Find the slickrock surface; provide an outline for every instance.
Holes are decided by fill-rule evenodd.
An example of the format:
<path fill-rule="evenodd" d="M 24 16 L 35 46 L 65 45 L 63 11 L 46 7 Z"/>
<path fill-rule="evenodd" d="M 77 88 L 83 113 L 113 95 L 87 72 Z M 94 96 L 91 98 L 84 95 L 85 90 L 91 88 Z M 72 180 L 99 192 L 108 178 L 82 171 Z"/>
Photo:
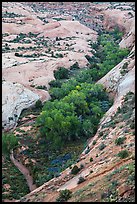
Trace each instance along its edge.
<path fill-rule="evenodd" d="M 7 82 L 3 82 L 2 87 L 2 126 L 3 126 L 7 129 L 9 129 L 15 125 L 22 110 L 29 107 L 34 105 L 35 103 L 39 98 L 39 96 L 31 91 L 20 84 L 15 84 L 5 81 Z"/>

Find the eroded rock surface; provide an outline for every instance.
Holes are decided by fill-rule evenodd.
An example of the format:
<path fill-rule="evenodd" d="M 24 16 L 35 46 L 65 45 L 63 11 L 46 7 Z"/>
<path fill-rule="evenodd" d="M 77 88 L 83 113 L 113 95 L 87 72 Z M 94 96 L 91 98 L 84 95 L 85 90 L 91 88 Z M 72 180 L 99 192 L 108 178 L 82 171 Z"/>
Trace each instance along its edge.
<path fill-rule="evenodd" d="M 15 84 L 6 81 L 2 83 L 2 126 L 6 129 L 10 129 L 14 127 L 15 126 L 18 119 L 22 110 L 34 105 L 35 105 L 35 103 L 39 98 L 39 96 L 31 91 L 20 84 L 17 83 Z"/>
<path fill-rule="evenodd" d="M 111 117 L 116 113 L 117 109 L 121 105 L 125 94 L 130 91 L 135 92 L 135 61 L 134 52 L 135 48 L 134 43 L 135 39 L 134 18 L 134 12 L 130 12 L 130 15 L 128 10 L 133 5 L 123 5 L 122 10 L 118 4 L 115 8 L 108 2 L 107 4 L 97 5 L 93 5 L 94 9 L 93 13 L 96 15 L 102 14 L 104 19 L 102 22 L 103 28 L 110 30 L 117 26 L 124 32 L 124 36 L 120 44 L 121 47 L 128 47 L 131 51 L 128 57 L 124 59 L 107 74 L 97 82 L 104 85 L 110 94 L 114 99 L 114 104 L 106 113 L 100 122 L 98 130 L 94 137 L 90 138 L 89 145 L 90 150 L 88 154 L 85 154 L 85 149 L 80 156 L 80 161 L 76 163 L 79 168 L 80 164 L 84 164 L 84 167 L 79 174 L 73 177 L 70 173 L 71 169 L 69 168 L 65 169 L 58 178 L 54 178 L 44 184 L 27 195 L 21 198 L 19 202 L 54 202 L 59 194 L 58 191 L 67 187 L 74 193 L 80 190 L 79 199 L 84 191 L 89 193 L 89 198 L 88 202 L 95 201 L 99 198 L 97 194 L 91 194 L 97 188 L 102 190 L 106 183 L 102 180 L 106 175 L 110 174 L 124 165 L 127 165 L 131 162 L 133 162 L 134 148 L 135 141 L 134 140 L 134 130 L 129 127 L 127 133 L 125 130 L 128 121 L 120 121 L 119 118 L 115 118 L 119 120 L 115 126 L 103 127 L 106 122 L 111 121 Z M 38 69 L 40 75 L 36 75 L 32 78 L 32 73 L 27 73 L 27 66 L 22 65 L 26 74 L 26 78 L 29 75 L 24 84 L 28 87 L 32 84 L 40 85 L 41 82 L 44 86 L 44 80 L 54 78 L 53 77 L 53 70 L 64 64 L 66 66 L 74 63 L 74 59 L 79 58 L 79 63 L 82 58 L 82 55 L 88 54 L 88 46 L 83 47 L 85 36 L 91 38 L 91 35 L 83 35 L 79 33 L 76 36 L 80 35 L 80 39 L 74 39 L 72 47 L 76 50 L 69 50 L 66 58 L 57 59 L 53 59 L 49 53 L 50 60 L 45 62 L 44 64 L 42 60 L 38 62 L 28 62 L 29 70 L 36 69 L 36 63 L 41 66 Z M 44 36 L 55 37 L 55 31 L 62 37 L 66 35 L 67 31 L 67 27 L 65 28 L 66 21 L 54 22 L 52 18 L 51 24 L 44 26 L 49 28 L 49 31 L 44 30 Z M 129 157 L 120 160 L 116 155 L 120 151 L 124 149 L 129 150 Z M 124 144 L 120 146 L 116 146 L 114 142 L 118 137 L 123 135 L 126 136 L 126 140 Z M 50 68 L 52 71 L 48 76 L 42 76 L 43 72 L 42 71 L 42 64 L 47 65 L 46 68 L 46 74 Z M 126 182 L 127 178 L 124 180 L 126 173 L 126 168 L 124 169 L 125 176 L 121 179 L 121 174 L 118 178 L 116 173 L 113 178 L 120 182 Z M 122 186 L 118 187 L 118 194 L 128 193 L 128 189 Z M 86 181 L 79 185 L 77 184 L 78 178 L 81 175 L 86 178 Z M 79 22 L 70 22 L 69 26 L 74 28 L 69 29 L 75 31 L 74 26 L 79 26 Z M 16 78 L 9 79 L 8 70 L 5 69 L 4 75 L 3 75 L 6 80 L 15 80 Z M 107 147 L 102 151 L 99 150 L 99 146 L 103 141 Z M 125 74 L 121 72 L 125 63 L 128 63 Z M 64 40 L 60 41 L 63 50 L 65 49 Z M 83 190 L 89 184 L 91 186 L 89 191 Z M 45 27 L 41 24 L 37 29 L 41 30 Z M 103 131 L 103 137 L 99 137 L 100 130 Z M 33 32 L 34 27 L 29 25 L 29 29 Z M 67 8 L 72 9 L 70 1 Z M 76 203 L 75 195 L 71 200 Z M 33 22 L 32 20 L 26 19 L 27 23 Z M 52 16 L 49 11 L 46 16 Z M 95 21 L 93 27 L 98 27 Z M 84 49 L 83 53 L 78 51 L 80 49 Z M 93 146 L 93 140 L 96 140 L 96 144 Z M 135 111 L 133 106 L 133 120 Z M 88 14 L 92 14 L 92 9 L 91 9 Z M 93 160 L 91 164 L 90 160 L 91 156 Z M 72 57 L 70 62 L 68 56 Z M 17 66 L 18 72 L 20 67 L 22 66 Z M 8 26 L 4 26 L 8 31 Z M 52 39 L 54 43 L 56 39 Z M 80 40 L 82 42 L 79 46 Z M 99 183 L 103 181 L 102 185 Z M 44 56 L 45 59 L 49 58 Z M 32 83 L 28 81 L 32 80 Z M 46 82 L 48 86 L 48 81 L 46 81 Z M 97 185 L 94 185 L 96 181 Z M 63 53 L 67 51 L 64 50 Z M 85 65 L 86 61 L 84 61 Z M 52 2 L 51 7 L 52 9 Z"/>

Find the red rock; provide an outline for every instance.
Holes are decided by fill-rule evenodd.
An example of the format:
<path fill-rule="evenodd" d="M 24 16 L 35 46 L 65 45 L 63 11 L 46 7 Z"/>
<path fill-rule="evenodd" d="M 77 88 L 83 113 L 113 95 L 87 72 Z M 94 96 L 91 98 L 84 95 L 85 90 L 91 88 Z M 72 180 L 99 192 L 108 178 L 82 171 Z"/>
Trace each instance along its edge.
<path fill-rule="evenodd" d="M 118 194 L 119 196 L 123 196 L 124 194 L 130 190 L 130 187 L 125 184 L 122 184 L 118 189 Z"/>

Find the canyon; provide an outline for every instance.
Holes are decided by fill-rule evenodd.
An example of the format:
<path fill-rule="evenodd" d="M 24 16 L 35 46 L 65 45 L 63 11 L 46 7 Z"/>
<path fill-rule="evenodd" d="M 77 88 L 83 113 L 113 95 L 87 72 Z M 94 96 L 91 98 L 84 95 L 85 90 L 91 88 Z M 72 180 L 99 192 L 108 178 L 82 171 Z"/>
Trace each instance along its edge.
<path fill-rule="evenodd" d="M 106 75 L 96 82 L 98 84 L 103 84 L 110 96 L 115 100 L 113 104 L 100 121 L 98 129 L 94 137 L 91 137 L 88 142 L 89 152 L 86 154 L 86 147 L 79 156 L 79 161 L 74 164 L 79 167 L 84 166 L 78 174 L 72 177 L 70 167 L 64 170 L 59 177 L 53 178 L 39 187 L 33 186 L 30 193 L 17 200 L 11 200 L 11 202 L 55 202 L 61 190 L 69 189 L 72 193 L 72 197 L 67 201 L 74 202 L 100 202 L 103 198 L 107 202 L 116 200 L 112 192 L 109 196 L 111 200 L 107 200 L 103 192 L 108 193 L 107 186 L 111 186 L 109 182 L 108 175 L 115 181 L 119 181 L 117 189 L 118 201 L 130 202 L 134 201 L 135 189 L 134 185 L 125 182 L 129 180 L 129 176 L 134 165 L 135 145 L 135 140 L 134 129 L 131 128 L 127 118 L 122 120 L 119 119 L 118 108 L 122 108 L 127 103 L 127 111 L 131 106 L 132 110 L 131 118 L 134 122 L 135 114 L 134 97 L 128 93 L 135 94 L 135 19 L 134 2 L 104 2 L 106 3 L 87 2 L 2 2 L 2 36 L 2 100 L 2 126 L 5 131 L 14 130 L 18 127 L 18 121 L 23 110 L 34 106 L 39 99 L 43 103 L 51 98 L 49 91 L 50 87 L 49 82 L 55 79 L 54 75 L 54 71 L 61 67 L 68 69 L 77 62 L 81 69 L 90 65 L 85 55 L 93 56 L 89 42 L 95 43 L 101 30 L 111 31 L 113 28 L 117 27 L 124 33 L 122 39 L 119 43 L 120 48 L 128 48 L 130 51 L 129 55 L 108 72 Z M 118 152 L 126 149 L 130 152 L 127 158 L 121 159 L 116 156 Z M 115 146 L 114 141 L 119 137 L 124 135 L 126 138 L 125 143 L 120 146 Z M 78 184 L 78 177 L 85 177 L 85 182 Z M 99 148 L 103 141 L 106 146 L 102 153 Z M 126 73 L 122 74 L 122 70 L 125 63 L 127 63 Z M 102 131 L 103 135 L 107 135 L 107 139 L 103 139 L 99 136 Z M 117 121 L 113 127 L 109 124 L 114 121 Z M 92 164 L 90 161 L 91 155 L 93 159 Z M 111 174 L 117 170 L 118 173 Z M 93 146 L 93 141 L 97 142 Z M 14 162 L 15 158 L 11 155 Z M 127 102 L 124 97 L 127 96 Z M 33 116 L 29 117 L 33 120 Z"/>

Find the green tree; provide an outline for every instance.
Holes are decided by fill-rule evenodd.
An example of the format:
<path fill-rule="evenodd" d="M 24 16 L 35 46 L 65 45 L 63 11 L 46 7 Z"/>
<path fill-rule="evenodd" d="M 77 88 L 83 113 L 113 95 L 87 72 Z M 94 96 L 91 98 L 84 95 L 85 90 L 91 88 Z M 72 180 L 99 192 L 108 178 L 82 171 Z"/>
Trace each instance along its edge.
<path fill-rule="evenodd" d="M 70 68 L 70 70 L 79 69 L 79 65 L 78 62 L 75 62 Z"/>
<path fill-rule="evenodd" d="M 123 159 L 129 156 L 129 152 L 127 150 L 123 150 L 121 151 L 116 155 L 119 157 L 122 159 Z"/>
<path fill-rule="evenodd" d="M 37 100 L 39 101 L 36 101 L 35 106 L 37 108 L 42 108 L 43 106 L 41 100 Z"/>
<path fill-rule="evenodd" d="M 70 190 L 66 189 L 65 190 L 61 190 L 59 196 L 56 200 L 58 202 L 63 202 L 68 200 L 71 196 L 72 192 Z"/>
<path fill-rule="evenodd" d="M 69 94 L 70 91 L 74 89 L 75 89 L 75 88 L 79 83 L 75 80 L 77 79 L 71 79 L 69 80 L 65 83 L 62 84 L 60 88 L 56 88 L 56 86 L 54 89 L 54 87 L 49 90 L 49 92 L 52 98 L 52 99 L 56 100 L 54 99 L 60 99 L 64 97 Z"/>
<path fill-rule="evenodd" d="M 119 145 L 123 144 L 126 138 L 125 136 L 121 137 L 120 137 L 115 140 L 115 144 L 118 145 Z"/>
<path fill-rule="evenodd" d="M 2 152 L 5 156 L 6 155 L 10 154 L 10 151 L 18 145 L 18 138 L 12 133 L 2 133 Z"/>
<path fill-rule="evenodd" d="M 86 115 L 84 114 L 89 113 L 88 103 L 86 101 L 86 97 L 84 93 L 80 92 L 77 90 L 73 90 L 67 95 L 69 96 L 65 96 L 63 100 L 63 101 L 74 105 L 75 109 L 76 112 L 78 116 L 82 114 L 82 115 Z"/>
<path fill-rule="evenodd" d="M 84 119 L 82 126 L 83 130 L 83 134 L 88 138 L 88 137 L 92 137 L 94 133 L 93 123 L 89 120 L 91 119 L 86 119 L 85 121 Z"/>
<path fill-rule="evenodd" d="M 66 103 L 62 101 L 58 101 L 56 100 L 53 102 L 48 101 L 43 108 L 43 110 L 40 115 L 37 119 L 37 125 L 40 126 L 40 132 L 42 136 L 45 136 L 47 140 L 51 142 L 53 147 L 57 149 L 64 145 L 65 142 L 77 139 L 81 128 L 81 125 L 79 120 L 77 116 L 75 115 L 74 108 L 73 104 Z"/>
<path fill-rule="evenodd" d="M 56 87 L 60 88 L 62 84 L 60 81 L 61 80 L 51 80 L 49 83 L 50 87 Z"/>
<path fill-rule="evenodd" d="M 63 67 L 61 67 L 57 70 L 54 70 L 54 75 L 55 79 L 67 79 L 69 76 L 69 70 Z"/>

